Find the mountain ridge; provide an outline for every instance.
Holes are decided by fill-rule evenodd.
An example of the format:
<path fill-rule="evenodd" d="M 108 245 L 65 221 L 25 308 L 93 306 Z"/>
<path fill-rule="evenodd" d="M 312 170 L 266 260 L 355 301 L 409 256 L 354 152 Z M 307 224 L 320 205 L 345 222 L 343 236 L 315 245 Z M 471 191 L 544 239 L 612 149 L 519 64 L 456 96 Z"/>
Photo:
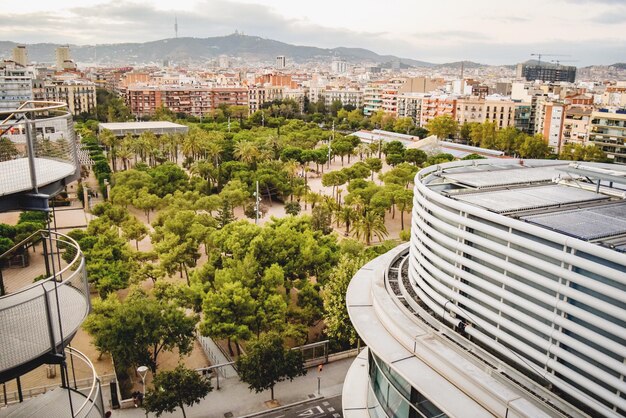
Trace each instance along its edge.
<path fill-rule="evenodd" d="M 272 62 L 277 55 L 285 55 L 289 61 L 300 63 L 322 58 L 330 59 L 335 58 L 353 62 L 370 61 L 381 64 L 397 61 L 405 65 L 416 67 L 432 67 L 437 64 L 391 55 L 382 55 L 364 48 L 351 48 L 347 47 L 323 48 L 290 44 L 270 39 L 240 34 L 203 38 L 188 37 L 180 38 L 170 38 L 140 43 L 127 43 L 84 45 L 70 44 L 72 58 L 77 62 L 95 62 L 107 60 L 112 63 L 119 63 L 124 60 L 128 63 L 133 60 L 138 63 L 159 62 L 163 60 L 194 61 L 201 61 L 215 58 L 221 55 L 227 55 Z M 42 43 L 26 44 L 30 60 L 37 62 L 54 62 L 54 49 L 64 44 Z M 0 41 L 0 51 L 10 54 L 10 50 L 19 44 L 11 41 Z"/>

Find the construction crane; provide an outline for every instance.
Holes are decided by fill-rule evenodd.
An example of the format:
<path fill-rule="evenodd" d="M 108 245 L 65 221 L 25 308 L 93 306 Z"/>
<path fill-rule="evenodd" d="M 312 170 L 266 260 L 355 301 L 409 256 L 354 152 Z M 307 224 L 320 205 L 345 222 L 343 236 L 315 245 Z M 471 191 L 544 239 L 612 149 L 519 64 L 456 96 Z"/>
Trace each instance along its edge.
<path fill-rule="evenodd" d="M 579 60 L 551 60 L 552 63 L 556 63 L 557 66 L 560 66 L 560 63 L 563 62 L 579 62 Z"/>
<path fill-rule="evenodd" d="M 541 58 L 544 57 L 567 57 L 571 55 L 553 54 L 548 54 L 536 53 L 532 53 L 531 56 L 536 56 L 538 59 L 538 65 L 541 65 Z"/>

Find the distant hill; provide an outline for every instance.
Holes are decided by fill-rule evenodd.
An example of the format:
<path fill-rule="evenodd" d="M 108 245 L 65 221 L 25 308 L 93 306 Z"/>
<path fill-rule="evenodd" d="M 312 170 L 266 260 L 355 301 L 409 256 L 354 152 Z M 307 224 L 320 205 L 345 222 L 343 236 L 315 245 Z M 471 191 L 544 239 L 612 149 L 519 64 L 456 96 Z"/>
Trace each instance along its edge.
<path fill-rule="evenodd" d="M 443 68 L 456 68 L 460 69 L 462 65 L 466 69 L 473 69 L 477 68 L 486 67 L 490 65 L 478 63 L 471 61 L 456 61 L 458 62 L 453 62 L 441 64 L 436 65 L 436 67 Z"/>
<path fill-rule="evenodd" d="M 626 70 L 626 63 L 616 63 L 609 66 L 612 67 L 622 70 Z"/>
<path fill-rule="evenodd" d="M 223 54 L 250 60 L 273 62 L 277 55 L 285 55 L 288 61 L 299 63 L 316 60 L 343 59 L 352 63 L 368 61 L 379 64 L 399 61 L 403 67 L 431 67 L 435 64 L 416 60 L 388 55 L 380 55 L 367 49 L 341 47 L 329 49 L 289 44 L 261 37 L 238 34 L 232 34 L 227 36 L 204 38 L 173 38 L 141 43 L 100 44 L 96 46 L 92 45 L 70 45 L 72 57 L 76 62 L 99 62 L 115 64 L 147 63 L 168 60 L 180 62 L 203 62 Z M 41 43 L 27 45 L 30 60 L 36 62 L 54 62 L 54 49 L 60 45 Z M 12 48 L 18 44 L 0 40 L 0 56 L 8 57 Z"/>

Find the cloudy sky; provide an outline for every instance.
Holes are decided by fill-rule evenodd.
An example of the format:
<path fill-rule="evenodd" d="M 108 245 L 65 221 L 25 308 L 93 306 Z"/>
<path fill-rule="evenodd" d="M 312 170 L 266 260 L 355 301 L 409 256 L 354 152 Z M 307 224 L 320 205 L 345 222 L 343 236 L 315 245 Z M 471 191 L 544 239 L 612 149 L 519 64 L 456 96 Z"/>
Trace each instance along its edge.
<path fill-rule="evenodd" d="M 0 4 L 5 4 L 0 31 L 0 40 L 29 43 L 50 42 L 81 44 L 94 44 L 147 41 L 174 37 L 174 16 L 178 19 L 179 37 L 205 37 L 226 35 L 238 30 L 244 33 L 296 44 L 324 47 L 362 47 L 381 53 L 435 62 L 470 60 L 492 64 L 513 63 L 529 59 L 531 53 L 560 54 L 568 56 L 544 58 L 570 60 L 572 65 L 607 64 L 626 61 L 626 0 L 306 0 L 154 0 L 132 1 L 106 0 L 33 0 L 21 1 L 0 0 Z"/>

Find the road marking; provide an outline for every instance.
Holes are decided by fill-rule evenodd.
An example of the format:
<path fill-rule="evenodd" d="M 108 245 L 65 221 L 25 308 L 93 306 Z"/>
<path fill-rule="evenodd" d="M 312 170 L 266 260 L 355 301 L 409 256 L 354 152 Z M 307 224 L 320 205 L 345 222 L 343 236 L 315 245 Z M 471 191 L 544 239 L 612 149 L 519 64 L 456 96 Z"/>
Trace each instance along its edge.
<path fill-rule="evenodd" d="M 323 404 L 321 405 L 325 406 L 329 406 L 331 404 L 329 402 L 325 401 L 321 403 Z"/>
<path fill-rule="evenodd" d="M 341 414 L 338 413 L 334 413 L 333 416 L 335 418 L 341 418 Z"/>
<path fill-rule="evenodd" d="M 333 407 L 329 407 L 327 408 L 328 412 L 334 412 L 335 410 L 335 408 Z"/>
<path fill-rule="evenodd" d="M 306 410 L 302 410 L 297 416 L 300 417 L 310 417 L 321 414 L 324 414 L 324 410 L 319 406 L 315 406 Z"/>

